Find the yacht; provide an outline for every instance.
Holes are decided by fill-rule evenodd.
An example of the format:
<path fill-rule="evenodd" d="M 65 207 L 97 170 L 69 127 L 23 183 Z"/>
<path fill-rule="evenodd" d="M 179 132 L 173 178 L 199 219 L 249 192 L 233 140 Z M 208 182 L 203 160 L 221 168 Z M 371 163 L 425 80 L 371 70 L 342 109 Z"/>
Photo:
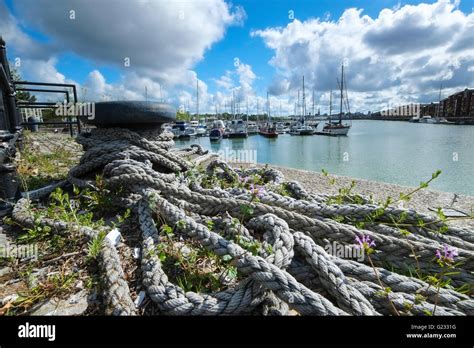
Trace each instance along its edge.
<path fill-rule="evenodd" d="M 225 132 L 225 125 L 223 121 L 221 120 L 215 120 L 213 124 L 212 128 L 209 134 L 210 140 L 212 142 L 216 142 L 221 141 L 223 137 Z"/>
<path fill-rule="evenodd" d="M 271 120 L 270 111 L 270 104 L 269 100 L 268 91 L 267 92 L 267 122 L 260 126 L 259 130 L 259 134 L 265 137 L 272 138 L 278 137 L 278 133 L 275 126 L 274 125 L 270 120 Z"/>
<path fill-rule="evenodd" d="M 307 124 L 306 119 L 305 96 L 305 92 L 304 75 L 302 78 L 303 104 L 303 110 L 302 115 L 299 121 L 294 124 L 290 129 L 290 135 L 313 135 L 315 131 L 312 127 Z"/>
<path fill-rule="evenodd" d="M 347 135 L 352 125 L 342 123 L 343 109 L 344 91 L 345 93 L 344 86 L 345 79 L 344 76 L 344 66 L 343 64 L 341 70 L 340 93 L 340 109 L 339 118 L 338 122 L 333 123 L 331 120 L 331 114 L 329 117 L 329 122 L 324 125 L 322 132 L 318 132 L 317 134 L 320 134 L 336 136 L 343 136 Z"/>
<path fill-rule="evenodd" d="M 213 142 L 217 142 L 222 140 L 224 133 L 224 131 L 220 128 L 214 128 L 210 131 L 209 135 L 210 141 Z"/>
<path fill-rule="evenodd" d="M 290 130 L 291 129 L 284 124 L 285 123 L 279 122 L 276 125 L 276 129 L 279 134 L 284 134 L 289 132 Z"/>
<path fill-rule="evenodd" d="M 196 130 L 192 127 L 189 126 L 186 122 L 182 121 L 178 121 L 172 126 L 171 130 L 174 135 L 175 138 L 180 139 L 188 139 L 192 137 L 196 136 Z"/>
<path fill-rule="evenodd" d="M 278 137 L 278 132 L 275 126 L 269 122 L 264 124 L 260 127 L 259 134 L 265 137 L 272 138 Z"/>
<path fill-rule="evenodd" d="M 419 119 L 419 123 L 434 123 L 433 120 L 433 118 L 429 115 L 425 115 L 427 116 L 424 116 Z"/>
<path fill-rule="evenodd" d="M 310 126 L 305 124 L 304 121 L 302 122 L 300 122 L 292 126 L 289 133 L 292 135 L 313 135 L 315 131 L 315 129 Z"/>
<path fill-rule="evenodd" d="M 248 135 L 255 134 L 257 134 L 259 130 L 258 127 L 258 125 L 254 122 L 250 122 L 252 121 L 248 122 L 247 123 L 247 131 Z"/>
<path fill-rule="evenodd" d="M 196 130 L 197 136 L 206 136 L 207 132 L 207 126 L 205 124 L 201 124 L 199 125 L 195 128 Z"/>
<path fill-rule="evenodd" d="M 248 136 L 247 129 L 246 125 L 245 125 L 244 121 L 239 119 L 240 120 L 234 120 L 230 122 L 229 128 L 226 133 L 227 137 L 230 138 L 245 138 Z"/>

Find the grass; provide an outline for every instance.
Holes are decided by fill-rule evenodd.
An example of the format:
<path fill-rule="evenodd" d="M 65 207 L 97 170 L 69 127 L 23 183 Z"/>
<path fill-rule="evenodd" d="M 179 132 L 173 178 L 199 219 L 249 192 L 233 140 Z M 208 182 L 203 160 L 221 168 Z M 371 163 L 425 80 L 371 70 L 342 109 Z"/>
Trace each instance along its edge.
<path fill-rule="evenodd" d="M 18 174 L 23 191 L 33 190 L 47 185 L 52 182 L 65 179 L 69 170 L 76 162 L 76 158 L 79 150 L 75 150 L 73 146 L 68 146 L 68 141 L 56 141 L 47 139 L 45 134 L 40 136 L 36 133 L 32 133 L 28 131 L 24 131 L 23 136 L 23 146 L 18 153 L 15 159 Z"/>
<path fill-rule="evenodd" d="M 232 263 L 231 257 L 221 257 L 202 247 L 199 243 L 188 238 L 183 234 L 179 232 L 181 227 L 179 223 L 174 228 L 166 224 L 162 224 L 160 228 L 159 242 L 154 251 L 154 255 L 158 256 L 162 264 L 163 269 L 171 282 L 178 285 L 185 291 L 190 291 L 202 293 L 208 293 L 221 291 L 228 287 L 236 284 L 241 277 L 240 274 Z"/>
<path fill-rule="evenodd" d="M 93 202 L 100 202 L 104 200 L 100 195 L 107 193 L 103 191 L 92 191 L 88 189 L 81 190 L 74 187 L 71 193 L 58 188 L 50 194 L 48 205 L 30 204 L 29 211 L 34 221 L 34 226 L 30 227 L 21 226 L 8 217 L 3 221 L 11 227 L 16 237 L 14 242 L 18 244 L 37 245 L 40 252 L 36 259 L 28 262 L 22 262 L 18 260 L 7 260 L 14 269 L 13 277 L 20 280 L 26 284 L 26 289 L 18 293 L 19 297 L 15 301 L 8 303 L 0 310 L 0 314 L 11 315 L 17 315 L 28 314 L 35 305 L 51 297 L 65 297 L 76 292 L 75 284 L 80 280 L 88 290 L 97 289 L 101 287 L 97 260 L 105 235 L 104 231 L 88 242 L 85 237 L 74 233 L 60 233 L 41 223 L 43 218 L 63 221 L 99 230 L 105 226 L 104 216 L 97 212 L 104 213 L 106 209 L 98 209 L 94 211 L 87 211 L 83 209 Z M 115 221 L 111 222 L 109 227 L 115 227 L 123 224 L 130 215 L 130 211 L 126 210 L 123 214 L 116 214 Z M 50 275 L 36 280 L 33 274 L 34 269 L 44 269 L 47 268 Z"/>

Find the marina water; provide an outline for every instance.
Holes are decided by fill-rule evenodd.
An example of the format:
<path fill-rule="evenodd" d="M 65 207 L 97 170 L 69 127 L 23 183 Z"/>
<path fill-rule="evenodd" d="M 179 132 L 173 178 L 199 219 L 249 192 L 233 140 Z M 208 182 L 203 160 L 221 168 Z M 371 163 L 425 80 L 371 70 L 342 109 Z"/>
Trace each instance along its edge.
<path fill-rule="evenodd" d="M 193 143 L 201 144 L 204 148 L 217 152 L 245 150 L 255 152 L 257 163 L 264 163 L 293 168 L 321 172 L 322 168 L 333 174 L 409 186 L 418 186 L 420 182 L 428 180 L 433 172 L 439 169 L 443 172 L 430 186 L 431 189 L 470 195 L 474 195 L 474 126 L 423 124 L 389 121 L 354 120 L 348 137 L 333 137 L 316 135 L 310 136 L 294 136 L 283 134 L 273 139 L 251 134 L 247 139 L 224 139 L 218 143 L 211 143 L 209 137 L 195 138 L 186 141 L 176 140 L 177 147 L 183 147 Z"/>

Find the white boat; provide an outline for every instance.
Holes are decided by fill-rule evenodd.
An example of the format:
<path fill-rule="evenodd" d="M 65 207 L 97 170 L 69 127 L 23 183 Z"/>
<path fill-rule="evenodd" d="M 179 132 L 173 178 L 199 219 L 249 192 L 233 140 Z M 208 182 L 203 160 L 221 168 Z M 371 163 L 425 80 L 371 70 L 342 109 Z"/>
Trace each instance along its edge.
<path fill-rule="evenodd" d="M 421 123 L 436 124 L 455 124 L 455 122 L 449 121 L 445 118 L 434 117 L 428 116 L 423 116 L 420 120 L 419 122 Z"/>
<path fill-rule="evenodd" d="M 276 125 L 276 129 L 279 134 L 284 134 L 290 132 L 290 128 L 286 127 L 284 123 L 278 122 Z"/>
<path fill-rule="evenodd" d="M 212 129 L 213 128 L 219 128 L 223 130 L 225 130 L 226 127 L 224 121 L 220 120 L 215 120 L 213 123 Z"/>
<path fill-rule="evenodd" d="M 432 117 L 428 115 L 427 115 L 425 116 L 424 116 L 419 119 L 419 123 L 434 123 Z"/>
<path fill-rule="evenodd" d="M 203 124 L 198 125 L 195 129 L 196 129 L 197 136 L 205 136 L 207 133 L 207 126 Z"/>
<path fill-rule="evenodd" d="M 190 121 L 189 125 L 194 128 L 197 128 L 199 125 L 199 121 L 195 120 L 191 120 L 193 121 Z"/>
<path fill-rule="evenodd" d="M 350 127 L 351 126 L 346 124 L 332 123 L 327 123 L 324 127 L 322 131 L 322 133 L 326 133 L 329 135 L 340 136 L 347 135 L 349 131 Z"/>
<path fill-rule="evenodd" d="M 305 92 L 304 75 L 302 79 L 303 102 L 303 110 L 302 115 L 300 120 L 291 126 L 290 131 L 290 135 L 312 135 L 315 133 L 315 129 L 307 124 L 306 119 L 305 96 Z"/>
<path fill-rule="evenodd" d="M 409 121 L 409 122 L 414 123 L 419 123 L 420 119 L 419 116 L 413 116 Z"/>
<path fill-rule="evenodd" d="M 304 124 L 304 122 L 301 122 L 297 123 L 290 128 L 290 135 L 312 135 L 315 133 L 315 129 L 308 125 Z"/>
<path fill-rule="evenodd" d="M 190 127 L 187 123 L 182 121 L 178 121 L 173 125 L 171 130 L 174 135 L 175 138 L 179 139 L 183 139 L 190 138 L 196 136 L 196 131 L 194 127 Z"/>
<path fill-rule="evenodd" d="M 247 132 L 249 135 L 254 134 L 258 134 L 259 128 L 258 130 L 258 125 L 254 122 L 247 122 Z"/>
<path fill-rule="evenodd" d="M 226 131 L 225 137 L 230 138 L 245 138 L 248 136 L 247 129 L 246 125 L 245 125 L 244 121 L 239 119 L 240 120 L 232 120 L 230 124 L 228 129 Z"/>

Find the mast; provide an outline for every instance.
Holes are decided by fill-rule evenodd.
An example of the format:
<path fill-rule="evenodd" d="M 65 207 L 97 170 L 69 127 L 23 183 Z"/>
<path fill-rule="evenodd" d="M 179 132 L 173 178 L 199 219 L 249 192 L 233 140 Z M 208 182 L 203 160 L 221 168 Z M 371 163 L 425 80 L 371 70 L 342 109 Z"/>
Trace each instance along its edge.
<path fill-rule="evenodd" d="M 257 113 L 256 117 L 257 125 L 258 127 L 259 117 L 259 99 L 257 95 L 257 107 L 256 105 L 257 109 Z"/>
<path fill-rule="evenodd" d="M 330 97 L 329 112 L 329 119 L 331 123 L 332 107 L 332 89 L 330 92 Z"/>
<path fill-rule="evenodd" d="M 300 89 L 298 89 L 298 93 L 297 108 L 298 116 L 301 116 L 301 111 L 300 96 Z"/>
<path fill-rule="evenodd" d="M 268 122 L 270 119 L 270 106 L 268 92 L 267 90 L 267 114 L 268 118 L 267 116 Z"/>
<path fill-rule="evenodd" d="M 314 88 L 312 91 L 312 115 L 315 116 L 315 101 Z"/>
<path fill-rule="evenodd" d="M 438 122 L 439 118 L 439 117 L 441 106 L 440 101 L 441 103 L 441 97 L 442 83 L 440 86 L 439 97 L 438 103 L 437 114 L 436 119 Z"/>
<path fill-rule="evenodd" d="M 199 81 L 197 78 L 196 85 L 196 116 L 199 121 Z"/>
<path fill-rule="evenodd" d="M 248 97 L 247 95 L 246 104 L 246 113 L 247 125 L 248 123 L 249 107 L 248 101 Z"/>
<path fill-rule="evenodd" d="M 303 76 L 302 79 L 302 103 L 303 103 L 302 107 L 303 125 L 305 122 L 306 112 L 305 95 L 304 74 Z"/>
<path fill-rule="evenodd" d="M 232 102 L 232 106 L 233 120 L 235 120 L 235 90 L 231 91 L 233 92 Z"/>
<path fill-rule="evenodd" d="M 342 65 L 341 72 L 341 86 L 340 105 L 339 123 L 340 124 L 342 124 L 342 120 L 343 104 L 343 100 L 344 82 L 344 65 Z"/>

